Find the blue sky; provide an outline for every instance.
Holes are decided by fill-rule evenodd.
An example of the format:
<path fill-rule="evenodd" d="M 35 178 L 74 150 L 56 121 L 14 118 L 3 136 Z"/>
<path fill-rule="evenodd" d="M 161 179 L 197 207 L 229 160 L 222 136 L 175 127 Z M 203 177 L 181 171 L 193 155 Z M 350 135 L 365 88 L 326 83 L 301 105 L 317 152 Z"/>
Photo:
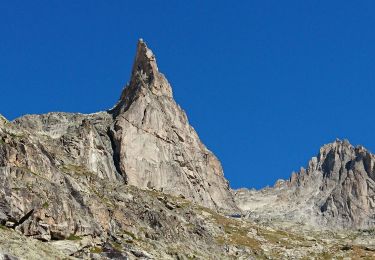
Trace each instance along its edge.
<path fill-rule="evenodd" d="M 172 84 L 176 101 L 186 110 L 192 124 L 205 144 L 219 157 L 232 187 L 261 187 L 273 184 L 278 178 L 288 178 L 292 171 L 306 165 L 309 159 L 317 153 L 320 146 L 337 138 L 347 138 L 352 144 L 361 144 L 371 150 L 375 151 L 375 70 L 375 2 L 371 1 L 138 1 L 53 1 L 6 1 L 0 3 L 0 88 L 1 92 L 0 113 L 11 119 L 27 113 L 43 113 L 51 111 L 62 111 L 87 113 L 108 109 L 114 105 L 130 75 L 137 39 L 142 37 L 157 56 L 159 67 Z"/>

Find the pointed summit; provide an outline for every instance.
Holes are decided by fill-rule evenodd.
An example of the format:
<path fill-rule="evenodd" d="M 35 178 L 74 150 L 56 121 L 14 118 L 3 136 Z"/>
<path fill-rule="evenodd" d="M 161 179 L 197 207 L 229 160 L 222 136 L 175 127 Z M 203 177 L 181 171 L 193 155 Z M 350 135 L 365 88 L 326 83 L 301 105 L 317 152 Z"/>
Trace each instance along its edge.
<path fill-rule="evenodd" d="M 139 39 L 137 46 L 136 56 L 134 62 L 132 71 L 132 75 L 136 75 L 138 73 L 144 74 L 147 78 L 152 78 L 159 73 L 157 65 L 155 56 L 153 53 L 147 46 L 143 39 Z"/>
<path fill-rule="evenodd" d="M 143 39 L 139 39 L 137 46 L 136 54 L 132 70 L 130 81 L 124 89 L 122 93 L 119 101 L 116 105 L 111 111 L 115 116 L 124 111 L 128 109 L 128 108 L 134 100 L 140 96 L 144 96 L 148 93 L 158 96 L 164 96 L 172 98 L 173 97 L 172 88 L 163 74 L 159 72 L 155 56 L 151 50 L 147 46 Z"/>
<path fill-rule="evenodd" d="M 172 97 L 172 90 L 170 85 L 162 73 L 159 72 L 155 56 L 151 50 L 147 46 L 143 39 L 139 39 L 137 46 L 136 57 L 133 66 L 131 79 L 130 83 L 130 87 L 135 87 L 137 88 L 142 87 L 146 87 L 151 90 L 153 94 L 160 96 L 165 96 Z"/>
<path fill-rule="evenodd" d="M 154 189 L 178 196 L 182 195 L 207 207 L 226 209 L 236 209 L 228 183 L 224 177 L 222 168 L 220 163 L 213 153 L 206 148 L 195 131 L 190 125 L 186 114 L 172 97 L 172 89 L 165 77 L 158 70 L 154 54 L 143 41 L 139 39 L 130 82 L 124 90 L 119 103 L 112 112 L 114 116 L 114 124 L 110 131 L 114 152 L 116 167 L 128 184 L 144 189 Z"/>

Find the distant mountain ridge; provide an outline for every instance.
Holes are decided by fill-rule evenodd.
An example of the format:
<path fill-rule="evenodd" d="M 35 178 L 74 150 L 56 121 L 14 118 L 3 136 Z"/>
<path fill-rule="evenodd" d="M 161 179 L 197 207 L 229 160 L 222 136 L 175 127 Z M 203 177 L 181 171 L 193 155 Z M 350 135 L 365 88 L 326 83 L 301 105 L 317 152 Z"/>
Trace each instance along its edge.
<path fill-rule="evenodd" d="M 265 215 L 307 223 L 320 227 L 343 228 L 371 228 L 375 226 L 375 156 L 361 146 L 354 147 L 346 140 L 336 140 L 335 142 L 325 145 L 321 148 L 318 155 L 309 161 L 307 169 L 302 168 L 298 173 L 293 173 L 289 181 L 279 181 L 274 187 L 258 191 L 243 189 L 235 191 L 235 199 L 240 209 L 256 214 Z"/>

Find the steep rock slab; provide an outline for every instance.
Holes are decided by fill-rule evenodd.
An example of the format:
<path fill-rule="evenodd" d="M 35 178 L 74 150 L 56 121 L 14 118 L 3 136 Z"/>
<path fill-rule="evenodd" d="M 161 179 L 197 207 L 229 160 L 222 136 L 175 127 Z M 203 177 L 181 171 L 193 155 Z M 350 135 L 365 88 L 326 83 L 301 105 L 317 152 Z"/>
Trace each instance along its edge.
<path fill-rule="evenodd" d="M 116 150 L 118 168 L 126 179 L 127 183 L 142 188 L 152 188 L 176 195 L 182 195 L 203 205 L 213 208 L 234 209 L 235 207 L 227 181 L 224 177 L 221 165 L 217 158 L 203 145 L 194 129 L 189 124 L 186 114 L 174 101 L 171 87 L 165 77 L 158 70 L 155 57 L 151 51 L 141 39 L 138 44 L 130 82 L 123 92 L 117 105 L 112 111 L 115 121 L 112 131 Z"/>
<path fill-rule="evenodd" d="M 12 134 L 7 138 L 12 139 L 12 136 L 27 137 L 27 141 L 31 144 L 25 154 L 25 159 L 22 163 L 27 168 L 35 172 L 42 172 L 46 175 L 47 173 L 53 176 L 56 169 L 64 172 L 72 168 L 84 168 L 102 179 L 108 179 L 114 181 L 123 181 L 122 177 L 116 170 L 113 160 L 113 155 L 111 139 L 108 134 L 108 130 L 113 121 L 112 117 L 106 112 L 100 112 L 98 113 L 85 115 L 77 113 L 50 113 L 42 115 L 27 115 L 15 120 L 12 125 L 7 126 L 8 132 L 12 129 L 20 131 Z M 43 163 L 36 162 L 35 159 L 43 155 L 45 159 Z M 10 160 L 6 159 L 4 165 L 13 166 L 5 163 Z"/>

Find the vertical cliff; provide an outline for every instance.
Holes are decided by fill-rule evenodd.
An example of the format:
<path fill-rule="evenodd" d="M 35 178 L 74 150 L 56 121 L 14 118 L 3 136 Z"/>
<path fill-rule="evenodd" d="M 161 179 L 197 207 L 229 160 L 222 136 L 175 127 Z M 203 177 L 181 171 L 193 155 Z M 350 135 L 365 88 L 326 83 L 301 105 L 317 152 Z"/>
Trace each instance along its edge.
<path fill-rule="evenodd" d="M 130 82 L 124 90 L 116 107 L 111 111 L 115 120 L 112 130 L 118 167 L 128 184 L 143 188 L 152 188 L 176 195 L 182 195 L 203 205 L 213 208 L 235 209 L 233 200 L 229 190 L 228 181 L 224 178 L 221 164 L 214 154 L 207 149 L 189 123 L 185 113 L 174 101 L 171 87 L 164 75 L 159 72 L 155 56 L 141 39 L 138 44 Z"/>

